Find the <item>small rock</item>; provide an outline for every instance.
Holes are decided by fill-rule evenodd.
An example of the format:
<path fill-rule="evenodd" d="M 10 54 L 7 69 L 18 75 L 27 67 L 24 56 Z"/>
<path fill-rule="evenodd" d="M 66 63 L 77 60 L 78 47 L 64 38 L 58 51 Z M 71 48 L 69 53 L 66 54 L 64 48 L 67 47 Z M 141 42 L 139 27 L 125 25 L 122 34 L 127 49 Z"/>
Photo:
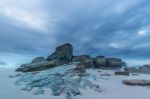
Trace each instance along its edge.
<path fill-rule="evenodd" d="M 139 74 L 138 74 L 133 73 L 133 74 L 130 75 L 134 76 L 139 76 Z"/>
<path fill-rule="evenodd" d="M 111 76 L 111 74 L 100 74 L 100 76 Z"/>
<path fill-rule="evenodd" d="M 129 72 L 123 71 L 117 71 L 113 74 L 118 75 L 122 75 L 129 76 Z"/>

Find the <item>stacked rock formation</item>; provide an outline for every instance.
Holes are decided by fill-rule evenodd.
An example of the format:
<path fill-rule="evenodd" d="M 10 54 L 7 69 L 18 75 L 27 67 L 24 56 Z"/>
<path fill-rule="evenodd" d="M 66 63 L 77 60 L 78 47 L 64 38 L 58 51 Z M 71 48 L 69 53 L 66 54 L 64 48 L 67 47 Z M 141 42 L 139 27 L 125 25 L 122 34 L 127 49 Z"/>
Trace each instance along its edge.
<path fill-rule="evenodd" d="M 86 55 L 74 56 L 73 53 L 73 46 L 71 44 L 67 43 L 65 44 L 64 44 L 56 48 L 55 52 L 50 55 L 45 59 L 44 57 L 38 57 L 34 59 L 33 59 L 31 63 L 21 65 L 16 71 L 27 72 L 38 71 L 47 69 L 51 68 L 65 64 L 67 64 L 73 62 L 77 62 L 80 63 L 76 66 L 79 68 L 80 66 L 83 70 L 83 66 L 86 70 L 86 68 L 120 68 L 127 65 L 126 64 L 126 63 L 121 60 L 122 59 L 114 58 L 106 58 L 103 56 L 98 56 L 94 58 L 93 59 L 90 55 Z"/>

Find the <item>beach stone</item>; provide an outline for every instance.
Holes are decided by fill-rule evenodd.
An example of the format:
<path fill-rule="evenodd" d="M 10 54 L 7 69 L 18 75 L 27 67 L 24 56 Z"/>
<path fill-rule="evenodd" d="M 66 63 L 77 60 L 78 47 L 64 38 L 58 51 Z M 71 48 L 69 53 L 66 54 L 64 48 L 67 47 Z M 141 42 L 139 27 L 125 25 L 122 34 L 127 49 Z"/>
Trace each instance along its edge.
<path fill-rule="evenodd" d="M 150 86 L 150 80 L 123 80 L 123 84 L 134 86 Z"/>
<path fill-rule="evenodd" d="M 125 71 L 117 71 L 113 74 L 118 75 L 122 75 L 129 76 L 129 72 Z"/>

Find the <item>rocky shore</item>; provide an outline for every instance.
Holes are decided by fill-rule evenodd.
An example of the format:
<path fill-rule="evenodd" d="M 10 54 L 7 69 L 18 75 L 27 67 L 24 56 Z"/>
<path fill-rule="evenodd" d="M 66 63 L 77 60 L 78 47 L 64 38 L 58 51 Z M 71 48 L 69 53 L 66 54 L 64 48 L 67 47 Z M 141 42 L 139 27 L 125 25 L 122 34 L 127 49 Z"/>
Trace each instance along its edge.
<path fill-rule="evenodd" d="M 92 57 L 89 55 L 81 55 L 77 56 L 73 55 L 73 46 L 71 44 L 67 43 L 65 44 L 64 44 L 60 46 L 58 46 L 54 52 L 46 58 L 42 57 L 38 57 L 32 60 L 31 63 L 24 64 L 19 67 L 16 71 L 22 72 L 26 72 L 39 71 L 51 68 L 65 64 L 68 64 L 74 62 L 78 62 L 77 66 L 79 69 L 79 67 L 87 69 L 88 68 L 113 68 L 113 69 L 125 67 L 128 65 L 123 61 L 121 60 L 123 59 L 115 58 L 107 58 L 103 56 L 98 55 L 97 57 Z"/>
<path fill-rule="evenodd" d="M 18 78 L 15 84 L 19 86 L 24 85 L 23 89 L 21 90 L 28 91 L 34 91 L 33 94 L 36 95 L 43 94 L 45 93 L 45 89 L 51 89 L 52 95 L 55 96 L 59 96 L 63 94 L 66 96 L 66 99 L 74 99 L 72 98 L 76 96 L 80 96 L 83 94 L 82 90 L 86 90 L 87 88 L 94 91 L 95 92 L 101 93 L 105 90 L 101 85 L 101 80 L 104 80 L 105 83 L 107 83 L 106 88 L 108 85 L 111 89 L 111 83 L 109 83 L 105 80 L 111 79 L 112 80 L 108 82 L 112 82 L 112 81 L 116 82 L 116 80 L 120 78 L 118 86 L 121 82 L 123 84 L 121 85 L 139 86 L 150 86 L 150 80 L 144 79 L 130 79 L 135 77 L 135 74 L 133 76 L 132 73 L 149 73 L 150 73 L 150 65 L 145 65 L 138 68 L 132 67 L 127 67 L 127 65 L 122 59 L 116 58 L 109 58 L 99 55 L 95 57 L 91 57 L 90 55 L 78 55 L 80 56 L 73 55 L 73 47 L 71 44 L 67 43 L 60 46 L 58 46 L 54 52 L 46 58 L 44 57 L 37 57 L 32 60 L 31 63 L 24 64 L 20 66 L 20 67 L 16 69 L 16 73 L 20 73 L 18 75 L 12 76 L 10 77 L 14 78 Z M 104 72 L 105 70 L 107 71 L 108 69 L 108 72 Z M 126 78 L 128 77 L 129 79 Z M 112 88 L 111 91 L 112 93 Z"/>

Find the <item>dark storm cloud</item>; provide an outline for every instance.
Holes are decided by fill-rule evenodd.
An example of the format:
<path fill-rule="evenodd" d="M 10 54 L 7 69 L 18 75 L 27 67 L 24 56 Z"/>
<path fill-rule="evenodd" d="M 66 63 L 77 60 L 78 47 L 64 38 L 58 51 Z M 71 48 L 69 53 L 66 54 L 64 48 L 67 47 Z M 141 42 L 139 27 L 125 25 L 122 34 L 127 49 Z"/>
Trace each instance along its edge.
<path fill-rule="evenodd" d="M 150 9 L 150 5 L 149 7 L 150 2 L 145 0 L 144 1 L 134 0 L 132 2 L 128 0 L 124 1 L 124 0 L 120 1 L 116 0 L 115 2 L 111 2 L 110 0 L 106 0 L 105 2 L 100 0 L 96 0 L 92 1 L 82 1 L 80 5 L 79 6 L 75 5 L 80 1 L 73 2 L 75 3 L 69 2 L 62 2 L 59 4 L 52 2 L 57 8 L 57 4 L 59 6 L 57 10 L 54 11 L 59 11 L 63 13 L 60 17 L 64 15 L 62 19 L 57 25 L 55 38 L 56 38 L 58 42 L 70 42 L 74 44 L 77 49 L 76 48 L 76 53 L 89 53 L 89 52 L 94 55 L 98 53 L 100 54 L 104 54 L 110 56 L 116 56 L 133 57 L 137 57 L 139 54 L 139 57 L 146 57 L 145 55 L 150 53 L 148 46 L 146 46 L 141 48 L 135 47 L 142 43 L 143 46 L 143 42 L 149 42 L 149 32 L 150 20 L 149 18 L 150 12 L 147 10 Z M 141 31 L 145 31 L 145 33 L 141 34 L 140 33 Z M 70 4 L 66 7 L 64 5 L 66 4 Z"/>
<path fill-rule="evenodd" d="M 17 7 L 14 11 L 16 14 L 15 15 L 7 13 L 3 16 L 3 11 L 0 11 L 2 16 L 0 18 L 0 52 L 5 53 L 10 52 L 8 53 L 23 54 L 31 54 L 36 56 L 41 55 L 46 55 L 53 51 L 56 46 L 64 43 L 69 42 L 73 44 L 75 48 L 75 54 L 86 54 L 97 55 L 97 54 L 109 56 L 126 57 L 133 58 L 137 57 L 141 58 L 150 56 L 150 44 L 149 40 L 150 34 L 150 17 L 149 19 L 150 13 L 149 11 L 150 7 L 150 2 L 147 0 L 102 0 L 62 0 L 56 0 L 58 1 L 50 0 L 45 0 L 37 9 L 32 5 L 30 9 L 22 8 L 23 14 L 18 12 L 21 11 L 15 10 L 21 7 Z M 10 18 L 15 18 L 15 21 L 2 21 Z M 17 21 L 25 24 L 16 25 Z M 25 15 L 25 19 L 21 19 L 19 18 Z M 34 11 L 28 14 L 24 12 L 29 12 L 32 10 Z M 43 19 L 43 13 L 46 14 Z M 35 3 L 36 1 L 32 2 Z"/>

